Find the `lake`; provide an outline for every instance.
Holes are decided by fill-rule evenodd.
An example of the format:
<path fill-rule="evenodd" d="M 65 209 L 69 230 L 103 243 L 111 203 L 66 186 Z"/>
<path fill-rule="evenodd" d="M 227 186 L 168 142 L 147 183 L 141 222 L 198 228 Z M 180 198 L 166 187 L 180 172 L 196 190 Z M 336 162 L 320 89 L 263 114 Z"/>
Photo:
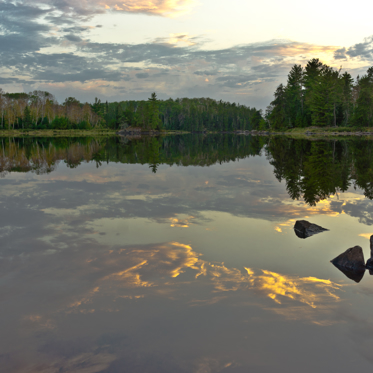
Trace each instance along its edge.
<path fill-rule="evenodd" d="M 347 372 L 373 368 L 373 277 L 366 271 L 363 278 L 352 280 L 331 264 L 330 260 L 356 244 L 362 246 L 366 260 L 370 257 L 369 238 L 373 233 L 373 142 L 366 140 L 316 141 L 230 135 L 184 135 L 161 138 L 5 138 L 0 141 L 0 238 L 0 370 L 4 372 L 50 373 L 59 372 L 109 373 L 242 372 Z M 330 230 L 304 239 L 298 238 L 293 229 L 296 220 L 306 220 Z"/>

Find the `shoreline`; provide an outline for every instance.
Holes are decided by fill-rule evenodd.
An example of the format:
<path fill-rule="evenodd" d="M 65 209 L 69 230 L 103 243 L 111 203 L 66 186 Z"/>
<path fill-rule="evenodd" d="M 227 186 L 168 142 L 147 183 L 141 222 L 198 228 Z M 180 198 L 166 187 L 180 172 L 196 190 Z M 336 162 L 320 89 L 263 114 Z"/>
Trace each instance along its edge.
<path fill-rule="evenodd" d="M 229 134 L 259 136 L 285 136 L 293 138 L 316 139 L 320 138 L 343 137 L 373 137 L 373 128 L 361 128 L 361 129 L 341 127 L 333 128 L 325 128 L 310 127 L 306 128 L 298 128 L 274 131 L 268 130 L 263 131 L 255 130 L 215 131 L 191 131 L 169 130 L 156 131 L 152 130 L 136 131 L 122 131 L 107 129 L 79 130 L 0 130 L 0 137 L 117 137 L 121 137 L 136 138 L 174 135 L 195 134 L 209 135 L 210 134 Z"/>

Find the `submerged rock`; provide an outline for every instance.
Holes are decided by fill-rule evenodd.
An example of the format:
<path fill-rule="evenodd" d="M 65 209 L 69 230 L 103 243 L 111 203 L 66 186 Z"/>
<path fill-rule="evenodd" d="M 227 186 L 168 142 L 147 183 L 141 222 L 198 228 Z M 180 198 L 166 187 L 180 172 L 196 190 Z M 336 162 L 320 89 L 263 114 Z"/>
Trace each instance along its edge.
<path fill-rule="evenodd" d="M 300 238 L 304 239 L 309 237 L 315 234 L 316 234 L 329 230 L 322 227 L 304 220 L 299 220 L 295 222 L 294 228 L 295 234 Z"/>
<path fill-rule="evenodd" d="M 331 261 L 335 266 L 351 271 L 359 272 L 360 271 L 365 271 L 365 264 L 363 251 L 360 246 L 354 246 L 356 247 L 350 248 L 343 253 L 338 256 Z"/>

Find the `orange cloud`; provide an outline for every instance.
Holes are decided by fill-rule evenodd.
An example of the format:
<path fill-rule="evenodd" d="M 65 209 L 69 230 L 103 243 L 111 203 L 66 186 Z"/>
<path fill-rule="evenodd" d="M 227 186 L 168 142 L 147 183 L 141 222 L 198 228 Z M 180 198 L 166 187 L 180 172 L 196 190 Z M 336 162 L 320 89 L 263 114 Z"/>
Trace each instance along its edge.
<path fill-rule="evenodd" d="M 358 235 L 369 240 L 370 238 L 373 234 L 373 233 L 363 233 Z"/>
<path fill-rule="evenodd" d="M 171 18 L 183 15 L 191 12 L 197 3 L 196 0 L 124 0 L 120 1 L 114 0 L 109 0 L 100 3 L 107 9 L 113 9 L 119 11 L 129 12 L 134 13 L 145 13 L 153 15 L 158 15 Z"/>

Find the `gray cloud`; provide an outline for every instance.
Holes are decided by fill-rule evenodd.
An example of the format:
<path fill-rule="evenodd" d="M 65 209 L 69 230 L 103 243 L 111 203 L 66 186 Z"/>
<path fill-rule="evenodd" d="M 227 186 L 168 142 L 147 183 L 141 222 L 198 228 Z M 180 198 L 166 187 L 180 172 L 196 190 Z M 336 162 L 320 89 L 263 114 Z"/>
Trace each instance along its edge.
<path fill-rule="evenodd" d="M 50 70 L 39 72 L 34 75 L 35 79 L 47 81 L 59 82 L 74 81 L 84 82 L 92 80 L 105 80 L 114 82 L 123 80 L 120 71 L 112 71 L 101 69 L 85 69 L 76 73 L 62 72 L 55 72 Z"/>
<path fill-rule="evenodd" d="M 364 39 L 364 42 L 356 44 L 348 48 L 342 47 L 344 48 L 337 49 L 334 53 L 334 58 L 337 60 L 343 59 L 347 59 L 347 56 L 351 58 L 356 58 L 364 60 L 372 60 L 373 56 L 373 36 Z"/>
<path fill-rule="evenodd" d="M 78 36 L 73 34 L 67 34 L 69 35 L 65 35 L 64 38 L 70 41 L 75 42 L 79 42 L 83 40 Z"/>
<path fill-rule="evenodd" d="M 364 43 L 359 43 L 354 45 L 347 50 L 346 54 L 351 57 L 358 57 L 363 59 L 367 59 L 372 57 L 373 53 L 373 36 L 370 37 L 365 39 Z"/>
<path fill-rule="evenodd" d="M 149 77 L 149 74 L 147 73 L 138 73 L 136 74 L 135 74 L 138 79 L 144 79 Z"/>
<path fill-rule="evenodd" d="M 205 48 L 201 37 L 189 37 L 185 34 L 176 34 L 174 39 L 159 38 L 146 43 L 133 44 L 119 43 L 98 43 L 90 40 L 90 30 L 101 25 L 87 27 L 87 23 L 95 15 L 107 11 L 97 2 L 62 0 L 22 1 L 15 4 L 0 0 L 1 26 L 0 42 L 1 46 L 0 55 L 4 71 L 1 84 L 10 85 L 16 82 L 43 90 L 43 84 L 56 83 L 65 83 L 56 89 L 57 97 L 61 100 L 66 95 L 70 95 L 68 85 L 72 82 L 85 83 L 89 81 L 102 80 L 108 82 L 108 86 L 100 85 L 105 91 L 105 99 L 120 99 L 116 94 L 122 90 L 117 88 L 116 83 L 123 81 L 130 82 L 126 88 L 126 97 L 134 99 L 143 98 L 156 89 L 160 97 L 195 96 L 209 96 L 213 98 L 242 102 L 254 106 L 265 107 L 271 99 L 274 88 L 279 81 L 284 81 L 293 61 L 285 56 L 291 56 L 295 53 L 302 54 L 312 53 L 316 46 L 285 40 L 275 40 L 264 43 L 257 43 L 213 50 Z M 372 53 L 372 37 L 350 48 L 335 51 L 335 59 L 342 59 L 347 57 L 367 59 Z M 75 93 L 82 95 L 81 100 L 91 100 L 103 92 L 93 92 L 95 85 L 89 90 L 74 86 Z M 53 47 L 57 50 L 68 49 L 69 53 L 43 53 L 45 47 Z M 334 51 L 332 47 L 317 47 L 319 51 Z M 164 8 L 165 2 L 159 1 L 157 6 Z M 143 3 L 143 12 L 148 13 Z M 139 69 L 139 64 L 145 67 Z"/>
<path fill-rule="evenodd" d="M 343 59 L 343 60 L 347 58 L 346 53 L 347 52 L 346 48 L 342 48 L 337 50 L 334 52 L 334 57 L 336 60 Z"/>
<path fill-rule="evenodd" d="M 217 72 L 209 71 L 195 71 L 194 73 L 195 75 L 206 76 L 214 76 L 218 74 Z"/>

